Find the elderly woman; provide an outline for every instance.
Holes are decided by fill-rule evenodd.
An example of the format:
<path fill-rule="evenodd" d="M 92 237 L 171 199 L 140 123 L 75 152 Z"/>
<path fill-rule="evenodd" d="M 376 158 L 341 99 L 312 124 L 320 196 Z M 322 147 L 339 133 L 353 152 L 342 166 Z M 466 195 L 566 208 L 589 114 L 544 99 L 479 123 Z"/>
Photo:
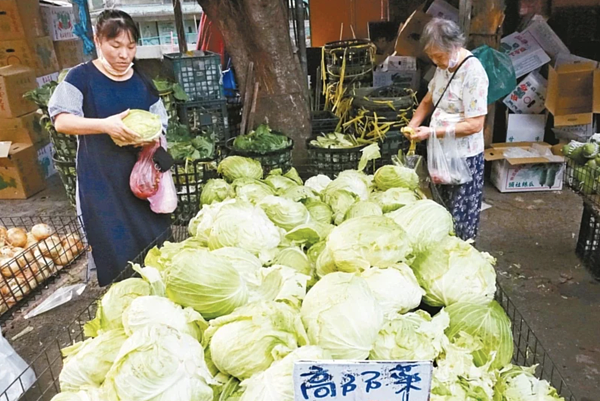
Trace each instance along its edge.
<path fill-rule="evenodd" d="M 459 27 L 454 22 L 441 19 L 433 19 L 426 25 L 421 39 L 425 52 L 437 67 L 435 74 L 428 87 L 428 92 L 420 104 L 408 126 L 414 129 L 414 133 L 410 135 L 410 139 L 420 141 L 425 140 L 435 135 L 443 142 L 445 135 L 455 136 L 459 155 L 466 160 L 472 177 L 470 182 L 460 185 L 438 185 L 437 188 L 446 207 L 453 216 L 456 235 L 463 239 L 475 239 L 478 229 L 482 197 L 484 160 L 483 156 L 484 148 L 483 129 L 487 106 L 488 78 L 482 64 L 469 51 L 464 48 L 465 38 Z M 428 127 L 422 125 L 426 118 L 431 115 L 431 121 Z"/>

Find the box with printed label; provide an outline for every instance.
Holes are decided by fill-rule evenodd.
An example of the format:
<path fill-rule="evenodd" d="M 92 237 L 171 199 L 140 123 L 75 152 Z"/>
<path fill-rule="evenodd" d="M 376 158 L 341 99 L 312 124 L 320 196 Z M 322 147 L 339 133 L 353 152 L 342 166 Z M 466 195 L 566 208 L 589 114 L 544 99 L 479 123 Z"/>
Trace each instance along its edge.
<path fill-rule="evenodd" d="M 524 32 L 522 33 L 516 32 L 501 39 L 500 51 L 508 55 L 512 61 L 516 76 L 518 78 L 527 74 L 549 62 L 550 58 L 535 40 L 530 33 Z"/>
<path fill-rule="evenodd" d="M 29 37 L 37 37 L 44 36 L 44 32 L 38 0 L 0 0 L 0 41 L 22 39 Z"/>
<path fill-rule="evenodd" d="M 45 141 L 36 145 L 37 155 L 38 162 L 41 170 L 42 177 L 46 179 L 57 173 L 57 171 L 54 165 L 52 157 L 54 152 L 53 144 L 49 141 Z"/>
<path fill-rule="evenodd" d="M 542 142 L 545 136 L 546 116 L 545 114 L 508 114 L 507 123 L 507 133 L 506 142 L 512 143 L 515 142 Z"/>
<path fill-rule="evenodd" d="M 428 58 L 424 52 L 420 40 L 424 27 L 433 18 L 431 15 L 424 13 L 420 8 L 412 14 L 400 28 L 399 35 L 396 44 L 396 55 L 405 56 L 417 57 L 428 62 Z"/>
<path fill-rule="evenodd" d="M 15 118 L 31 112 L 37 110 L 37 106 L 32 102 L 23 98 L 25 93 L 36 88 L 35 76 L 31 68 L 19 65 L 12 65 L 4 67 L 0 67 L 0 118 Z"/>
<path fill-rule="evenodd" d="M 53 41 L 59 41 L 76 39 L 77 37 L 73 32 L 73 28 L 75 24 L 75 18 L 72 5 L 68 2 L 64 1 L 56 1 L 42 0 L 40 7 L 42 17 L 44 22 L 45 34 L 46 35 L 51 37 Z"/>
<path fill-rule="evenodd" d="M 449 20 L 459 24 L 459 10 L 453 6 L 449 4 L 443 0 L 435 0 L 427 10 L 427 14 L 431 15 L 435 18 L 441 18 Z"/>
<path fill-rule="evenodd" d="M 596 133 L 596 128 L 595 119 L 591 122 L 593 123 L 577 125 L 569 126 L 553 127 L 552 130 L 558 139 L 567 140 L 573 140 L 581 142 L 587 142 L 591 136 Z"/>
<path fill-rule="evenodd" d="M 513 112 L 519 114 L 540 114 L 545 108 L 545 104 L 547 89 L 547 81 L 538 72 L 534 71 L 522 80 L 517 86 L 502 102 Z"/>
<path fill-rule="evenodd" d="M 19 64 L 31 67 L 35 69 L 36 76 L 39 77 L 54 73 L 59 70 L 58 61 L 57 62 L 52 40 L 48 37 L 40 37 L 38 38 L 30 38 L 26 40 L 13 40 L 0 42 L 0 66 Z"/>
<path fill-rule="evenodd" d="M 54 47 L 60 70 L 73 67 L 83 62 L 84 60 L 83 46 L 83 42 L 79 39 L 70 40 L 58 41 L 54 42 Z"/>
<path fill-rule="evenodd" d="M 383 87 L 393 85 L 404 87 L 408 87 L 418 91 L 420 80 L 420 73 L 417 67 L 417 61 L 415 57 L 394 56 L 390 56 L 380 65 L 376 67 L 373 73 L 373 87 Z"/>
<path fill-rule="evenodd" d="M 584 64 L 568 64 L 562 65 L 556 69 L 550 68 L 549 72 L 548 87 L 546 99 L 546 108 L 554 115 L 554 128 L 570 127 L 569 130 L 574 130 L 582 134 L 593 131 L 594 121 L 594 115 L 600 113 L 600 70 L 596 69 L 593 64 L 582 63 Z M 576 126 L 581 126 L 575 129 Z"/>
<path fill-rule="evenodd" d="M 48 134 L 42 127 L 40 123 L 41 113 L 37 112 L 32 112 L 16 118 L 4 119 L 0 119 L 0 141 L 10 141 L 16 143 L 27 143 L 36 144 L 48 140 Z"/>
<path fill-rule="evenodd" d="M 492 161 L 491 183 L 501 192 L 561 191 L 563 186 L 564 157 L 556 154 L 556 149 L 545 143 L 538 143 L 522 142 L 520 143 L 504 143 L 494 144 L 485 151 L 485 161 Z M 519 148 L 523 150 L 530 151 L 537 149 L 546 149 L 552 154 L 545 156 L 517 158 L 506 157 L 505 152 L 512 148 Z"/>
<path fill-rule="evenodd" d="M 39 88 L 50 82 L 58 80 L 59 74 L 60 73 L 57 72 L 36 78 L 36 82 Z"/>
<path fill-rule="evenodd" d="M 540 15 L 535 15 L 528 26 L 523 32 L 525 33 L 529 33 L 549 56 L 554 59 L 561 53 L 568 53 L 570 52 L 568 48 Z"/>
<path fill-rule="evenodd" d="M 45 188 L 45 182 L 41 173 L 36 150 L 32 144 L 12 143 L 8 157 L 0 158 L 0 199 L 25 199 L 39 192 Z"/>

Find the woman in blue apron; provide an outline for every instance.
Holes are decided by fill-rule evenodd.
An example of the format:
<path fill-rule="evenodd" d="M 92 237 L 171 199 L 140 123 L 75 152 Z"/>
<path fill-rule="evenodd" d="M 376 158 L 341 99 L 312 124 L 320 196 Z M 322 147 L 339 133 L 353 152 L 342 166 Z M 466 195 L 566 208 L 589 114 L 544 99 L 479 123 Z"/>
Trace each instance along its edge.
<path fill-rule="evenodd" d="M 140 34 L 136 25 L 129 15 L 119 10 L 105 10 L 98 18 L 95 37 L 98 59 L 74 67 L 56 89 L 49 103 L 49 113 L 58 132 L 78 136 L 77 167 L 77 209 L 82 218 L 88 241 L 91 247 L 90 266 L 96 266 L 99 285 L 104 287 L 116 279 L 129 262 L 161 236 L 165 236 L 170 226 L 171 216 L 152 212 L 148 201 L 136 198 L 130 189 L 129 178 L 141 148 L 132 146 L 119 147 L 113 142 L 113 138 L 130 144 L 137 135 L 126 127 L 122 120 L 131 109 L 144 109 L 160 116 L 165 131 L 168 119 L 166 111 L 151 81 L 137 71 L 133 63 Z"/>

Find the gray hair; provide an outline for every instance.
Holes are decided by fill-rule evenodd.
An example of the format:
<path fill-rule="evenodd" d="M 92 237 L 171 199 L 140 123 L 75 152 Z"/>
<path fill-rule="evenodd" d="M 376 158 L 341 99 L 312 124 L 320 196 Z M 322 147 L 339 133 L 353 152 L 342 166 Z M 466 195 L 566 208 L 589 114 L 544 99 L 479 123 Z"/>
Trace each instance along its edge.
<path fill-rule="evenodd" d="M 420 41 L 424 49 L 435 47 L 442 51 L 450 53 L 456 49 L 465 45 L 465 36 L 458 25 L 454 22 L 449 20 L 438 18 L 433 18 L 424 28 Z"/>

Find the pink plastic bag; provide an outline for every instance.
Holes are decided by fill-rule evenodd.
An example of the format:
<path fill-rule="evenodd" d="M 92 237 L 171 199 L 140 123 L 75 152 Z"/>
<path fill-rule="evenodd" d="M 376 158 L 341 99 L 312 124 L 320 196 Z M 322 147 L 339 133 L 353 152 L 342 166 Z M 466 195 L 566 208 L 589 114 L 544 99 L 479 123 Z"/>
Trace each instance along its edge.
<path fill-rule="evenodd" d="M 151 209 L 154 213 L 161 214 L 167 214 L 172 213 L 176 209 L 178 201 L 177 194 L 171 171 L 170 171 L 160 173 L 159 189 L 154 195 L 148 198 Z M 166 139 L 161 135 L 161 146 L 166 149 L 167 147 Z"/>
<path fill-rule="evenodd" d="M 143 147 L 133 168 L 130 177 L 130 188 L 134 195 L 139 198 L 144 200 L 156 194 L 159 190 L 160 172 L 155 166 L 153 159 L 154 154 L 160 145 L 158 141 L 154 143 Z"/>

